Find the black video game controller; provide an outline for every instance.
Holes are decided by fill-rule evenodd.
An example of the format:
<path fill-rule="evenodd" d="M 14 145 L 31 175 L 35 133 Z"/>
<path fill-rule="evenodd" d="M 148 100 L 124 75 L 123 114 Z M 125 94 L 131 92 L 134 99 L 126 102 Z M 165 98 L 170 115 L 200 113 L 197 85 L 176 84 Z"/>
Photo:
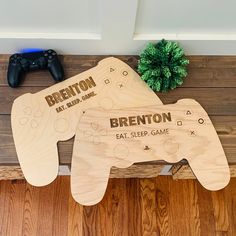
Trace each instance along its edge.
<path fill-rule="evenodd" d="M 12 55 L 9 59 L 9 63 L 7 75 L 8 83 L 10 87 L 18 87 L 20 83 L 22 74 L 26 72 L 35 70 L 44 69 L 48 69 L 55 81 L 59 82 L 63 80 L 64 78 L 64 73 L 63 68 L 58 58 L 57 54 L 54 50 L 50 49 L 49 50 L 27 53 L 17 53 Z"/>

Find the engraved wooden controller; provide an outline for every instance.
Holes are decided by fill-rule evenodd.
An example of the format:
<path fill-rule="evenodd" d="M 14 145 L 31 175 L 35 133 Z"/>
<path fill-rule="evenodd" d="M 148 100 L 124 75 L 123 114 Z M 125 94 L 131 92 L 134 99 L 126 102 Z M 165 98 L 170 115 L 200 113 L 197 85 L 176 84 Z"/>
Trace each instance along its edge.
<path fill-rule="evenodd" d="M 76 128 L 78 121 L 85 110 L 89 108 L 99 107 L 103 110 L 107 111 L 113 108 L 116 108 L 155 104 L 163 104 L 155 94 L 140 78 L 138 74 L 126 64 L 120 60 L 110 57 L 99 62 L 97 66 L 89 70 L 34 94 L 28 93 L 21 96 L 16 99 L 13 104 L 11 118 L 13 136 L 19 161 L 25 177 L 30 184 L 37 186 L 47 185 L 55 179 L 58 173 L 58 157 L 57 142 L 70 139 L 75 135 Z"/>
<path fill-rule="evenodd" d="M 207 190 L 218 190 L 224 187 L 228 184 L 230 177 L 229 168 L 225 154 L 219 139 L 211 121 L 206 112 L 196 100 L 186 99 L 182 99 L 175 104 L 167 105 L 154 105 L 150 106 L 106 111 L 99 109 L 93 109 L 87 110 L 78 123 L 76 141 L 78 145 L 74 145 L 72 162 L 71 181 L 72 195 L 77 202 L 86 205 L 92 205 L 98 203 L 103 197 L 105 193 L 109 177 L 110 169 L 113 166 L 124 168 L 138 162 L 143 162 L 157 160 L 164 160 L 170 163 L 176 163 L 183 159 L 186 159 L 198 180 Z"/>

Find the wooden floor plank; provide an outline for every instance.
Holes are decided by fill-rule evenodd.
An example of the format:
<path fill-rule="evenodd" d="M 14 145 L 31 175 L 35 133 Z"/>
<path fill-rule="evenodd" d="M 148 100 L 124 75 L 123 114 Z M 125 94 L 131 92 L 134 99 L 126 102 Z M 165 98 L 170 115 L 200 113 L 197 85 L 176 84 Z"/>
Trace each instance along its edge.
<path fill-rule="evenodd" d="M 160 235 L 171 236 L 193 235 L 210 236 L 221 235 L 234 236 L 236 231 L 236 215 L 235 211 L 236 203 L 236 178 L 231 179 L 230 184 L 222 191 L 211 192 L 206 190 L 195 180 L 181 180 L 175 181 L 169 176 L 161 176 L 156 178 L 146 179 L 110 179 L 109 183 L 108 190 L 102 202 L 94 206 L 86 207 L 82 207 L 73 200 L 69 190 L 70 186 L 68 176 L 60 177 L 50 185 L 41 188 L 31 187 L 23 181 L 1 181 L 0 184 L 0 235 L 6 236 L 17 235 L 46 235 L 69 236 L 77 235 L 84 236 L 90 235 L 103 236 L 119 235 L 124 236 Z"/>
<path fill-rule="evenodd" d="M 13 181 L 10 185 L 10 193 L 9 200 L 10 198 L 9 205 L 9 212 L 6 224 L 7 226 L 5 235 L 14 236 L 21 236 L 22 234 L 23 218 L 24 208 L 25 188 L 26 186 L 25 181 Z"/>
<path fill-rule="evenodd" d="M 199 184 L 197 184 L 198 203 L 199 209 L 200 229 L 201 235 L 204 236 L 204 232 L 208 232 L 208 235 L 211 236 L 216 236 L 215 227 L 215 221 L 213 208 L 212 201 L 211 192 L 205 189 Z"/>
<path fill-rule="evenodd" d="M 26 184 L 25 192 L 24 205 L 23 223 L 22 230 L 22 235 L 28 236 L 37 235 L 38 216 L 39 202 L 40 201 L 39 197 L 39 193 L 40 189 L 36 187 Z"/>
<path fill-rule="evenodd" d="M 57 180 L 54 185 L 55 186 L 55 190 L 53 198 L 53 235 L 57 236 L 58 235 L 67 235 L 68 215 L 68 202 L 70 191 L 70 176 L 66 176 L 62 177 L 60 175 L 58 179 L 57 177 Z"/>
<path fill-rule="evenodd" d="M 156 185 L 155 180 L 156 179 L 153 178 L 149 179 L 140 179 L 141 195 L 141 201 L 142 221 L 142 235 L 145 236 L 153 235 L 154 236 L 159 236 L 160 234 L 159 229 L 157 223 L 157 215 L 156 211 L 157 207 L 156 200 Z"/>
<path fill-rule="evenodd" d="M 172 224 L 172 231 L 171 235 L 191 235 L 195 236 L 200 235 L 200 227 L 199 212 L 199 208 L 197 202 L 197 195 L 196 188 L 195 184 L 193 180 L 185 180 L 183 181 L 171 181 L 169 187 L 169 191 L 170 205 L 171 211 L 170 216 Z"/>
<path fill-rule="evenodd" d="M 55 186 L 56 181 L 58 181 L 58 179 L 51 184 L 44 187 L 40 188 L 39 197 L 38 216 L 37 235 L 37 236 L 46 235 L 53 235 L 53 220 L 54 202 L 54 194 L 57 194 Z M 62 197 L 64 196 L 59 196 Z"/>
<path fill-rule="evenodd" d="M 68 224 L 67 228 L 68 236 L 79 236 L 83 235 L 83 206 L 77 203 L 76 203 L 71 194 L 69 194 L 68 207 Z"/>
<path fill-rule="evenodd" d="M 161 234 L 161 235 L 170 236 L 171 236 L 171 227 L 172 223 L 170 217 L 170 211 L 169 192 L 169 184 L 170 180 L 169 176 L 164 176 L 161 178 L 156 178 L 156 189 L 157 193 L 156 194 L 156 203 L 157 221 L 157 225 Z"/>
<path fill-rule="evenodd" d="M 225 199 L 225 197 L 224 190 L 221 190 L 217 192 L 212 192 L 212 200 L 214 213 L 215 223 L 216 232 L 221 231 L 228 231 L 229 229 L 228 209 Z"/>
<path fill-rule="evenodd" d="M 7 228 L 8 224 L 12 224 L 7 220 L 9 219 L 10 209 L 10 198 L 11 182 L 9 181 L 0 181 L 0 235 L 6 235 L 7 231 Z"/>

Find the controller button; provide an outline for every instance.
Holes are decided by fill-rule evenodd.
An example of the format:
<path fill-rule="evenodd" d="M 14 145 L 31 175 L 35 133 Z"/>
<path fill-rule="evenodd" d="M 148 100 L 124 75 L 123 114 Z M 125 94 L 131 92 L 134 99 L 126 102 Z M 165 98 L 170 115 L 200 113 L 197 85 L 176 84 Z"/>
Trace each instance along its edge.
<path fill-rule="evenodd" d="M 32 112 L 31 107 L 25 107 L 23 111 L 26 115 L 30 115 Z"/>
<path fill-rule="evenodd" d="M 182 124 L 182 121 L 178 120 L 180 121 L 177 121 L 177 126 L 182 126 L 183 122 Z"/>
<path fill-rule="evenodd" d="M 115 71 L 115 69 L 111 67 L 110 67 L 109 71 L 111 72 Z"/>
<path fill-rule="evenodd" d="M 42 117 L 42 112 L 39 110 L 34 113 L 34 117 L 38 118 L 41 117 Z"/>
<path fill-rule="evenodd" d="M 54 127 L 55 131 L 60 132 L 58 133 L 63 133 L 67 131 L 69 127 L 69 124 L 67 120 L 68 119 L 62 118 L 58 119 L 57 119 L 54 124 Z"/>
<path fill-rule="evenodd" d="M 119 144 L 115 146 L 113 150 L 114 152 L 114 156 L 119 159 L 122 159 L 128 156 L 129 154 L 129 150 L 127 146 L 125 145 Z"/>
<path fill-rule="evenodd" d="M 26 123 L 27 123 L 29 119 L 26 117 L 22 117 L 19 121 L 20 125 L 26 125 Z"/>
<path fill-rule="evenodd" d="M 146 145 L 144 148 L 144 151 L 147 151 L 151 149 L 150 147 Z"/>
<path fill-rule="evenodd" d="M 110 82 L 110 80 L 108 79 L 106 79 L 104 80 L 105 84 L 109 84 Z"/>
<path fill-rule="evenodd" d="M 122 70 L 122 75 L 125 76 L 129 75 L 128 74 L 128 73 L 125 69 L 123 72 Z"/>
<path fill-rule="evenodd" d="M 44 56 L 47 57 L 48 55 L 48 53 L 45 53 Z"/>
<path fill-rule="evenodd" d="M 179 149 L 179 143 L 176 142 L 172 139 L 166 139 L 168 140 L 164 141 L 164 145 L 163 143 L 165 151 L 169 154 L 173 154 L 177 153 L 177 152 Z"/>
<path fill-rule="evenodd" d="M 191 137 L 195 137 L 196 135 L 196 131 L 190 130 L 189 134 Z"/>
<path fill-rule="evenodd" d="M 54 57 L 50 55 L 49 58 L 50 59 L 52 59 Z"/>
<path fill-rule="evenodd" d="M 31 123 L 31 127 L 33 128 L 37 128 L 38 126 L 38 122 L 36 120 L 32 120 Z"/>
<path fill-rule="evenodd" d="M 46 51 L 50 54 L 52 53 L 52 50 L 50 50 Z"/>
<path fill-rule="evenodd" d="M 189 109 L 186 113 L 186 115 L 191 115 L 192 114 L 190 110 Z"/>
<path fill-rule="evenodd" d="M 119 82 L 117 84 L 118 88 L 123 88 L 124 87 L 123 83 Z"/>
<path fill-rule="evenodd" d="M 203 124 L 204 123 L 204 119 L 203 118 L 199 118 L 198 121 L 199 124 Z"/>
<path fill-rule="evenodd" d="M 57 54 L 54 52 L 51 54 L 54 56 Z"/>

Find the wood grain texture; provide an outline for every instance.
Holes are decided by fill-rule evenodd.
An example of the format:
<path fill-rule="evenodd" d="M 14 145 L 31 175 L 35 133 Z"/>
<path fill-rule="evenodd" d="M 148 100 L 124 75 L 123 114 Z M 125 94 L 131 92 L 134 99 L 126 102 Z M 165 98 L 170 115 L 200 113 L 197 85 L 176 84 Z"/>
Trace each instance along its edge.
<path fill-rule="evenodd" d="M 115 108 L 152 105 L 162 103 L 152 90 L 141 80 L 138 74 L 122 61 L 112 56 L 100 61 L 97 66 L 77 75 L 41 91 L 33 94 L 27 93 L 15 99 L 11 111 L 11 124 L 17 155 L 24 175 L 28 182 L 35 186 L 43 186 L 52 182 L 57 177 L 59 164 L 57 148 L 57 142 L 71 139 L 75 134 L 77 124 L 82 114 L 88 109 L 94 107 L 99 107 L 105 110 L 115 109 Z M 75 141 L 74 146 L 78 145 Z"/>
<path fill-rule="evenodd" d="M 89 207 L 84 207 L 78 204 L 73 200 L 69 190 L 69 176 L 58 177 L 51 185 L 40 188 L 32 187 L 24 181 L 0 181 L 0 235 L 7 236 L 23 235 L 28 236 L 54 235 L 57 236 L 86 236 L 90 235 L 101 236 L 136 236 L 151 235 L 177 236 L 188 235 L 194 236 L 199 235 L 215 236 L 220 235 L 234 236 L 236 233 L 236 216 L 235 212 L 236 202 L 236 178 L 231 179 L 230 183 L 227 188 L 221 191 L 213 192 L 206 191 L 196 180 L 172 180 L 171 177 L 163 176 L 150 179 L 110 179 L 107 192 L 102 202 L 95 206 Z M 17 206 L 17 211 L 13 208 Z"/>
<path fill-rule="evenodd" d="M 235 116 L 210 116 L 210 120 L 211 119 L 223 146 L 225 152 L 229 163 L 232 164 L 236 163 L 236 120 Z M 16 153 L 13 139 L 12 134 L 10 120 L 10 115 L 0 115 L 0 150 L 1 148 L 0 157 L 0 164 L 19 164 Z M 70 165 L 71 161 L 72 154 L 73 144 L 74 139 L 63 142 L 59 142 L 58 146 L 59 154 L 60 164 L 65 164 Z"/>
<path fill-rule="evenodd" d="M 92 205 L 98 203 L 102 198 L 105 193 L 111 167 L 127 168 L 135 163 L 159 160 L 164 160 L 169 163 L 176 163 L 186 158 L 196 177 L 203 186 L 209 190 L 218 190 L 225 187 L 228 184 L 230 176 L 227 160 L 223 149 L 214 127 L 211 122 L 206 112 L 199 103 L 191 99 L 183 99 L 172 105 L 159 105 L 142 107 L 126 108 L 105 111 L 101 109 L 91 109 L 86 111 L 82 116 L 78 124 L 75 139 L 75 144 L 73 150 L 71 172 L 71 188 L 73 197 L 81 204 L 86 205 Z"/>

